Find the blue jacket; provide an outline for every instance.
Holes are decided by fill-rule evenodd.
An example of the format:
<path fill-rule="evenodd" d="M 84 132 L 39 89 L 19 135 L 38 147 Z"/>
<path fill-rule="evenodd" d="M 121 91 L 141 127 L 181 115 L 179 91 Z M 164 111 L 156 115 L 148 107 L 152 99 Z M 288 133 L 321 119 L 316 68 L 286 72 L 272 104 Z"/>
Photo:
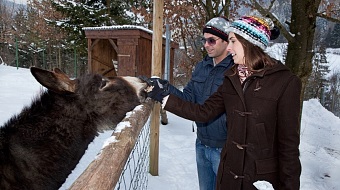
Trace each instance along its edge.
<path fill-rule="evenodd" d="M 175 95 L 179 97 L 184 100 L 196 103 L 203 104 L 206 99 L 215 92 L 216 92 L 219 86 L 223 83 L 225 71 L 233 65 L 233 61 L 231 55 L 227 56 L 227 57 L 214 67 L 213 59 L 207 56 L 200 62 L 196 65 L 194 70 L 192 74 L 192 78 L 185 87 L 182 92 L 175 87 L 169 84 L 169 89 L 170 93 Z M 213 120 L 207 123 L 196 122 L 197 128 L 197 138 L 205 145 L 211 147 L 222 148 L 225 143 L 227 135 L 226 116 L 224 113 Z"/>

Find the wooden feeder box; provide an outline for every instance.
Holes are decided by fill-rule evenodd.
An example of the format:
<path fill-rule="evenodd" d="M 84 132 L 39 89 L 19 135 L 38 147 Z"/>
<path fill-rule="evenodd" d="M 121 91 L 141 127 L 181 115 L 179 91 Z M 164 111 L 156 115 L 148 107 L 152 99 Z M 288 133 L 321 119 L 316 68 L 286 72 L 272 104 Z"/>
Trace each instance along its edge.
<path fill-rule="evenodd" d="M 88 42 L 88 68 L 90 73 L 98 73 L 107 76 L 145 76 L 150 77 L 151 73 L 152 57 L 152 31 L 139 26 L 125 25 L 120 26 L 90 27 L 83 28 Z M 172 70 L 174 65 L 174 50 L 178 48 L 178 44 L 171 42 L 170 45 L 170 63 L 169 80 L 173 82 L 173 74 Z M 164 74 L 165 62 L 165 36 L 163 40 L 162 73 Z"/>

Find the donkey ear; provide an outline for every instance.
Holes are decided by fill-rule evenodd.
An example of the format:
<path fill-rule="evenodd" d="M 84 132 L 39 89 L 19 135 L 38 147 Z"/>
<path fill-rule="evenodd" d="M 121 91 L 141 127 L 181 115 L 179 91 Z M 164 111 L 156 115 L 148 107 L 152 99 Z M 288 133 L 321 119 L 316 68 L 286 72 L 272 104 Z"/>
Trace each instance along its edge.
<path fill-rule="evenodd" d="M 54 69 L 54 71 L 53 72 L 34 67 L 31 67 L 30 70 L 32 74 L 38 82 L 48 89 L 53 91 L 59 94 L 65 94 L 74 93 L 76 84 L 75 80 L 71 80 L 68 76 L 59 69 Z"/>
<path fill-rule="evenodd" d="M 63 71 L 58 68 L 53 68 L 53 72 L 58 74 L 66 76 L 68 78 L 69 78 Z"/>

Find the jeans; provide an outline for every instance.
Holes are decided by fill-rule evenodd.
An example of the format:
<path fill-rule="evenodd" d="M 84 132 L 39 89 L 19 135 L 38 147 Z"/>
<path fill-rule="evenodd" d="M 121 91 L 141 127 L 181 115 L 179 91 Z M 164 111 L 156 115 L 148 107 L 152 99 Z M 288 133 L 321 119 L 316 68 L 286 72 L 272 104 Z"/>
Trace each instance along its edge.
<path fill-rule="evenodd" d="M 200 190 L 215 190 L 216 186 L 216 179 L 218 168 L 220 161 L 220 156 L 222 148 L 217 148 L 209 147 L 201 143 L 200 139 L 196 139 L 196 158 L 198 175 L 199 183 Z"/>

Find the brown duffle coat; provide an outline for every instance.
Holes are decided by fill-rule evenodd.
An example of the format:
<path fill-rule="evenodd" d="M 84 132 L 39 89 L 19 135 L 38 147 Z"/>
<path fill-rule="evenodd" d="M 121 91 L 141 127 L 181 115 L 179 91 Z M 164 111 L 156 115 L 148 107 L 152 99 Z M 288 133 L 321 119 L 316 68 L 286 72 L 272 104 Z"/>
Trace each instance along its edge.
<path fill-rule="evenodd" d="M 266 181 L 272 184 L 275 190 L 298 190 L 300 185 L 301 164 L 299 158 L 299 151 L 300 101 L 301 83 L 300 79 L 289 70 L 285 65 L 279 63 L 274 66 L 263 71 L 252 75 L 241 85 L 239 78 L 231 69 L 226 72 L 224 81 L 217 91 L 202 105 L 192 103 L 184 101 L 173 95 L 170 95 L 165 105 L 165 109 L 179 116 L 192 120 L 203 122 L 207 122 L 224 112 L 227 112 L 228 132 L 227 142 L 222 150 L 217 179 L 217 190 L 257 190 L 253 184 L 255 181 Z"/>

